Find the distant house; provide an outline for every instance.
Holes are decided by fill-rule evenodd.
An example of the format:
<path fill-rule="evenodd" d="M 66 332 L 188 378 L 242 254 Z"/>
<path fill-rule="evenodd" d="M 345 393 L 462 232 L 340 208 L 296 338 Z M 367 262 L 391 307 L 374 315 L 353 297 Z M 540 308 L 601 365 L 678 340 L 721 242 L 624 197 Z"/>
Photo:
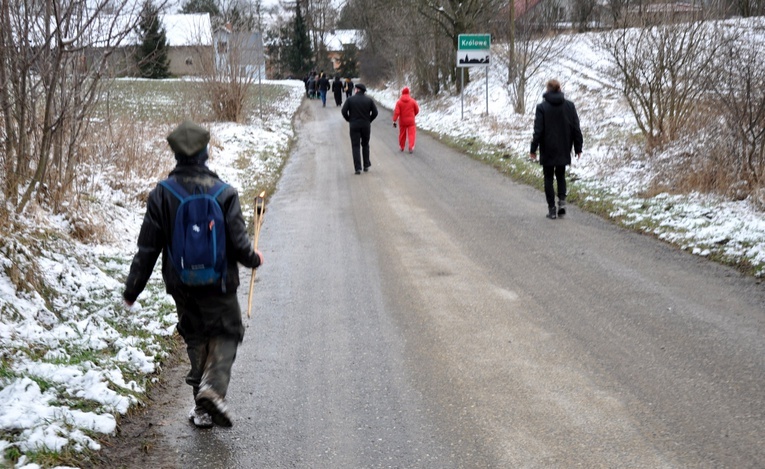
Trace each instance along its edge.
<path fill-rule="evenodd" d="M 169 72 L 173 75 L 179 76 L 192 75 L 201 75 L 204 71 L 204 62 L 212 63 L 213 51 L 212 47 L 213 39 L 211 23 L 209 14 L 175 14 L 161 15 L 161 21 L 167 37 L 169 65 Z"/>
<path fill-rule="evenodd" d="M 180 14 L 166 15 L 160 15 L 160 20 L 165 31 L 168 47 L 169 73 L 176 76 L 199 75 L 203 74 L 205 62 L 211 65 L 213 59 L 211 23 L 209 13 L 184 15 Z M 109 57 L 109 68 L 115 75 L 139 75 L 135 57 L 141 42 L 138 31 L 133 31 Z M 88 53 L 97 57 L 101 52 L 97 47 Z"/>
<path fill-rule="evenodd" d="M 241 76 L 258 77 L 265 78 L 265 61 L 263 50 L 262 36 L 260 32 L 242 32 L 234 31 L 228 23 L 214 32 L 214 51 L 216 68 L 219 72 L 228 73 L 233 68 L 237 69 L 237 73 Z"/>
<path fill-rule="evenodd" d="M 340 66 L 342 54 L 348 45 L 353 45 L 361 52 L 364 42 L 363 30 L 333 30 L 325 34 L 323 42 L 327 54 L 327 58 L 332 62 L 333 68 L 336 72 Z"/>

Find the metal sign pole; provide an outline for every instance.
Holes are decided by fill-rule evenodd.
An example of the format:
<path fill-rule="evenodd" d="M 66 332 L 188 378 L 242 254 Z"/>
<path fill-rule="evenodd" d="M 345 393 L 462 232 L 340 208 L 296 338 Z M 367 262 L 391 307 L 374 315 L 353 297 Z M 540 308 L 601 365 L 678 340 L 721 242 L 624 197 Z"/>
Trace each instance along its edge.
<path fill-rule="evenodd" d="M 465 120 L 464 119 L 464 67 L 460 67 L 461 73 L 461 119 Z"/>
<path fill-rule="evenodd" d="M 486 69 L 486 114 L 488 117 L 489 111 L 489 76 L 490 66 L 487 66 Z"/>

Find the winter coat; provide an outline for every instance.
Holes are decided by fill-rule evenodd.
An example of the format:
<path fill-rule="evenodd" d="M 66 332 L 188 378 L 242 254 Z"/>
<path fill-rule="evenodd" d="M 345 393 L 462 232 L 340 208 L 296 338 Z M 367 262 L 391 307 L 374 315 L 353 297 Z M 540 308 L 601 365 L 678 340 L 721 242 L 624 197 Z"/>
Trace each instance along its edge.
<path fill-rule="evenodd" d="M 419 107 L 417 102 L 410 95 L 410 91 L 408 87 L 403 87 L 401 98 L 397 101 L 392 118 L 395 123 L 398 119 L 400 127 L 406 127 L 415 125 L 415 118 L 419 113 Z"/>
<path fill-rule="evenodd" d="M 563 166 L 571 164 L 571 154 L 572 146 L 576 154 L 582 153 L 583 139 L 577 112 L 573 103 L 565 99 L 563 92 L 548 92 L 543 95 L 543 101 L 536 106 L 534 129 L 530 152 L 535 154 L 538 147 L 540 154 L 539 161 L 542 166 Z"/>
<path fill-rule="evenodd" d="M 339 95 L 342 93 L 343 89 L 343 85 L 339 78 L 335 78 L 335 79 L 332 83 L 332 90 L 335 95 Z"/>
<path fill-rule="evenodd" d="M 327 92 L 330 88 L 330 83 L 329 79 L 325 76 L 322 76 L 318 81 L 317 89 L 320 91 Z"/>
<path fill-rule="evenodd" d="M 370 126 L 371 122 L 378 116 L 378 110 L 374 101 L 363 92 L 357 92 L 356 94 L 347 99 L 343 105 L 341 112 L 345 120 L 350 123 L 351 128 L 365 127 Z"/>
<path fill-rule="evenodd" d="M 132 262 L 123 295 L 125 300 L 132 303 L 144 289 L 154 268 L 157 259 L 162 253 L 162 274 L 167 293 L 172 294 L 193 290 L 195 294 L 206 293 L 213 295 L 223 293 L 220 285 L 200 287 L 191 287 L 183 285 L 170 259 L 168 246 L 170 242 L 176 214 L 180 201 L 163 186 L 157 185 L 149 194 L 146 211 L 138 239 L 138 251 Z M 234 293 L 239 285 L 239 273 L 238 262 L 251 269 L 260 266 L 260 258 L 254 251 L 248 237 L 237 191 L 229 185 L 217 198 L 225 216 L 227 269 L 225 287 L 226 293 Z M 191 193 L 197 185 L 209 190 L 220 178 L 203 164 L 185 164 L 182 160 L 168 176 L 175 179 Z"/>

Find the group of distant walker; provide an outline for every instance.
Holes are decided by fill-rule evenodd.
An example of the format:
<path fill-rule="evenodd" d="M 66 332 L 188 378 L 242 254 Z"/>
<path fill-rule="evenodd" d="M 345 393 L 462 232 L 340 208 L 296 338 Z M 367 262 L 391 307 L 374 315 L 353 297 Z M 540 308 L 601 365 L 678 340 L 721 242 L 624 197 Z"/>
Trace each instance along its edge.
<path fill-rule="evenodd" d="M 354 88 L 354 84 L 351 78 L 347 77 L 341 81 L 340 75 L 335 75 L 334 80 L 331 82 L 323 70 L 319 72 L 311 71 L 303 80 L 305 85 L 306 95 L 309 99 L 321 99 L 324 108 L 326 104 L 327 93 L 331 90 L 334 96 L 336 106 L 342 105 L 342 95 L 345 94 L 346 99 L 351 97 Z"/>
<path fill-rule="evenodd" d="M 540 153 L 539 162 L 543 168 L 545 196 L 548 206 L 547 218 L 554 219 L 565 215 L 567 202 L 566 169 L 571 163 L 572 148 L 578 160 L 582 153 L 583 139 L 578 115 L 574 104 L 565 98 L 559 81 L 555 79 L 547 81 L 543 101 L 536 106 L 533 136 L 529 155 L 532 160 L 536 160 L 538 149 Z M 342 109 L 342 115 L 349 124 L 355 174 L 367 172 L 371 166 L 369 144 L 372 121 L 379 115 L 374 101 L 365 95 L 366 87 L 360 83 L 355 85 L 357 91 L 356 95 L 347 99 Z M 404 87 L 394 109 L 392 118 L 394 128 L 399 127 L 398 143 L 400 151 L 404 151 L 408 140 L 408 149 L 410 154 L 414 153 L 416 138 L 415 118 L 421 112 L 417 101 L 412 98 L 408 87 Z M 556 189 L 558 200 L 556 205 Z"/>

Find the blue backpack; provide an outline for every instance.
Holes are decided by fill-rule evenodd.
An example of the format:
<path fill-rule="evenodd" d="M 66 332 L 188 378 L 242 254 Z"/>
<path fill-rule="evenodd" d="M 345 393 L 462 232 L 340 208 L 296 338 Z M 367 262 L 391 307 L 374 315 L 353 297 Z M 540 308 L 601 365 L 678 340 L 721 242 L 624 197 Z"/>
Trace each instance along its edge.
<path fill-rule="evenodd" d="M 170 258 L 183 284 L 191 286 L 203 286 L 219 283 L 225 291 L 226 259 L 226 243 L 224 214 L 217 198 L 228 185 L 219 181 L 206 193 L 196 189 L 191 195 L 174 179 L 169 178 L 159 183 L 181 201 L 177 211 L 169 248 Z"/>

